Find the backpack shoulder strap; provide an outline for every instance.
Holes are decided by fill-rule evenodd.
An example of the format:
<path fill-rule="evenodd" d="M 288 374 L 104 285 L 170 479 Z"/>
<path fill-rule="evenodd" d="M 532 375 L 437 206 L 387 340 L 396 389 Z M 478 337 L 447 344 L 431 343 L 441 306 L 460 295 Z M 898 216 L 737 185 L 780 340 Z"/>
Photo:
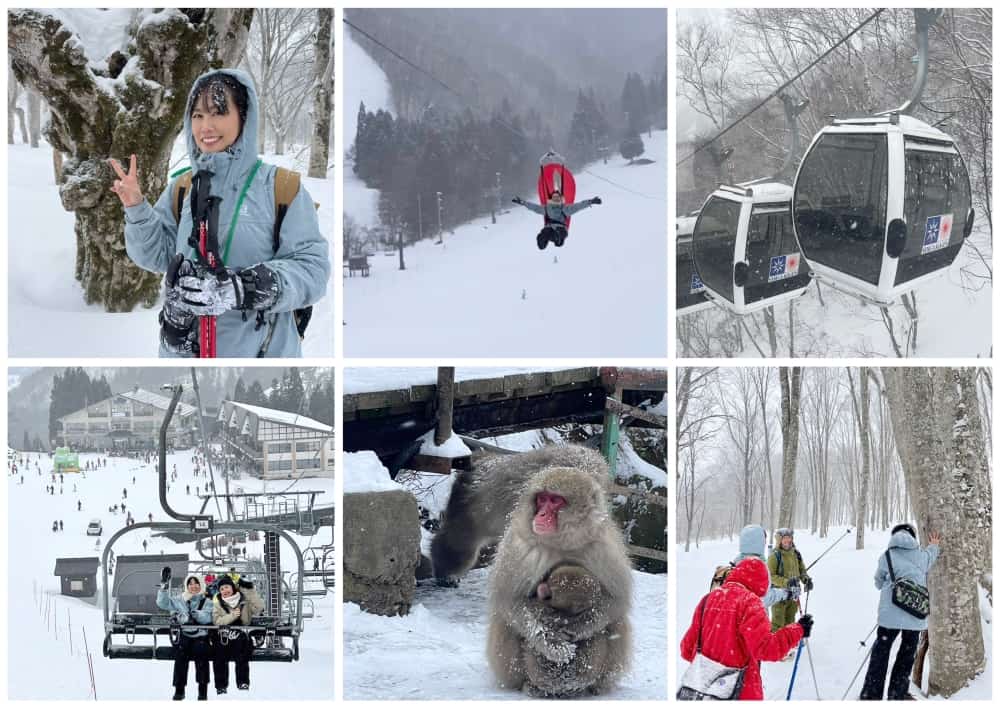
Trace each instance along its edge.
<path fill-rule="evenodd" d="M 204 605 L 206 601 L 206 597 L 203 593 L 202 596 L 198 605 L 197 610 L 200 611 L 202 610 Z"/>
<path fill-rule="evenodd" d="M 173 213 L 176 223 L 179 223 L 180 215 L 182 211 L 183 200 L 186 192 L 190 190 L 192 179 L 192 172 L 189 170 L 182 174 L 174 183 L 172 197 Z"/>
<path fill-rule="evenodd" d="M 891 583 L 895 585 L 896 580 L 892 563 L 891 558 L 891 550 L 887 549 L 885 553 L 885 557 L 887 561 L 888 570 L 890 578 Z"/>
<path fill-rule="evenodd" d="M 805 570 L 805 565 L 800 551 L 796 547 L 795 551 L 797 559 L 799 566 L 799 572 L 800 576 L 805 574 L 806 568 Z"/>
<path fill-rule="evenodd" d="M 780 547 L 775 547 L 772 553 L 776 560 L 776 575 L 784 577 L 783 556 L 780 552 Z"/>
<path fill-rule="evenodd" d="M 700 616 L 697 640 L 696 643 L 696 654 L 701 654 L 702 640 L 702 633 L 704 622 L 705 607 L 707 603 L 707 599 L 710 594 L 706 594 L 702 599 L 700 606 Z"/>
<path fill-rule="evenodd" d="M 301 177 L 299 173 L 279 166 L 275 173 L 274 183 L 275 217 L 273 236 L 273 252 L 277 252 L 280 245 L 280 232 L 282 223 L 288 208 L 297 195 L 300 187 Z"/>

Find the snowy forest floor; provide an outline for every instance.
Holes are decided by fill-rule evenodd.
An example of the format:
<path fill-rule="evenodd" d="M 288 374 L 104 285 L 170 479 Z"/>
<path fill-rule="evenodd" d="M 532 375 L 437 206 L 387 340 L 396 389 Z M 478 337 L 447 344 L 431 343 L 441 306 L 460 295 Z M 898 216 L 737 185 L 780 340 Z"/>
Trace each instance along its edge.
<path fill-rule="evenodd" d="M 24 485 L 8 473 L 8 699 L 89 699 L 91 692 L 82 631 L 84 627 L 92 658 L 98 699 L 169 699 L 172 663 L 163 661 L 109 660 L 102 656 L 103 618 L 100 602 L 60 595 L 60 579 L 52 574 L 56 557 L 101 556 L 104 546 L 95 547 L 95 537 L 84 534 L 90 519 L 102 519 L 105 540 L 124 525 L 124 514 L 111 515 L 108 506 L 123 501 L 139 523 L 151 512 L 157 521 L 168 521 L 158 502 L 156 468 L 139 460 L 109 457 L 107 467 L 83 474 L 66 474 L 62 494 L 46 495 L 52 463 L 46 454 L 32 453 L 30 464 L 23 469 Z M 252 663 L 250 693 L 236 692 L 232 681 L 228 695 L 218 696 L 210 688 L 210 700 L 244 700 L 333 699 L 334 645 L 334 594 L 315 599 L 315 618 L 307 619 L 300 641 L 301 659 L 295 663 Z M 194 494 L 195 486 L 205 487 L 206 476 L 194 477 L 190 451 L 180 451 L 168 457 L 167 470 L 177 465 L 178 479 L 170 485 L 170 504 L 182 512 L 198 512 L 201 502 Z M 125 554 L 188 553 L 191 560 L 199 559 L 193 544 L 176 544 L 142 530 L 124 536 L 115 543 L 116 557 Z M 246 477 L 231 482 L 232 491 L 285 490 L 289 481 L 263 481 Z M 316 503 L 325 506 L 334 499 L 333 479 L 303 479 L 293 489 L 323 490 Z M 330 529 L 324 528 L 313 538 L 295 536 L 301 549 L 329 542 Z M 250 558 L 262 554 L 263 541 L 247 544 Z M 52 519 L 64 520 L 64 532 L 51 532 Z M 196 694 L 192 667 L 188 689 L 190 698 Z M 81 466 L 97 457 L 91 454 L 80 454 Z M 46 602 L 52 603 L 49 624 L 43 614 Z M 284 568 L 291 564 L 292 554 L 286 549 Z M 41 475 L 35 473 L 35 461 L 40 463 Z M 122 500 L 122 488 L 128 490 L 128 499 Z M 77 500 L 83 501 L 83 511 L 77 511 Z M 148 543 L 148 552 L 141 549 L 144 538 Z M 184 494 L 189 483 L 193 494 Z M 73 638 L 70 650 L 69 624 Z"/>
<path fill-rule="evenodd" d="M 488 569 L 476 569 L 463 578 L 458 588 L 442 588 L 429 581 L 418 584 L 411 613 L 406 617 L 388 618 L 364 613 L 357 604 L 349 603 L 344 605 L 344 698 L 348 700 L 423 699 L 529 699 L 527 695 L 497 688 L 485 655 L 488 613 L 486 608 Z M 633 605 L 634 660 L 632 670 L 605 699 L 666 699 L 666 577 L 634 571 L 635 593 Z"/>
<path fill-rule="evenodd" d="M 412 356 L 662 356 L 666 351 L 666 182 L 664 178 L 667 134 L 662 131 L 643 137 L 651 164 L 627 166 L 620 155 L 576 173 L 578 199 L 601 195 L 604 203 L 576 214 L 565 246 L 538 251 L 534 238 L 542 226 L 542 217 L 508 202 L 494 225 L 487 215 L 445 233 L 442 245 L 430 237 L 405 249 L 406 270 L 400 271 L 397 252 L 380 252 L 370 257 L 371 277 L 344 278 L 345 352 L 348 356 L 392 356 L 403 342 Z M 607 183 L 596 175 L 648 196 L 640 196 Z M 538 197 L 525 191 L 521 196 L 534 200 Z"/>
<path fill-rule="evenodd" d="M 8 277 L 8 354 L 13 357 L 157 357 L 159 304 L 152 309 L 139 308 L 129 313 L 106 313 L 100 305 L 86 306 L 82 288 L 75 278 L 76 240 L 74 233 L 74 214 L 63 209 L 53 175 L 51 148 L 43 142 L 35 150 L 25 144 L 8 145 L 9 204 Z M 297 170 L 314 201 L 319 202 L 319 223 L 333 253 L 334 198 L 332 170 L 325 181 L 306 177 L 308 150 L 297 157 L 295 148 L 290 148 L 286 155 L 262 154 L 264 162 Z M 334 277 L 332 269 L 326 297 L 316 304 L 303 349 L 305 357 L 333 356 L 334 319 L 333 314 Z M 187 164 L 183 140 L 178 140 L 174 147 L 170 171 Z M 155 202 L 159 195 L 148 195 L 149 202 Z"/>
<path fill-rule="evenodd" d="M 809 611 L 815 619 L 810 645 L 817 677 L 819 698 L 839 700 L 847 689 L 855 672 L 864 660 L 867 650 L 859 645 L 875 624 L 879 597 L 873 578 L 880 554 L 884 552 L 889 539 L 888 530 L 868 530 L 865 536 L 865 550 L 855 550 L 853 533 L 844 539 L 817 564 L 810 574 L 816 585 L 810 596 Z M 736 557 L 738 539 L 707 540 L 685 553 L 682 538 L 677 541 L 677 640 L 675 650 L 690 624 L 696 605 L 707 591 L 715 568 Z M 987 655 L 986 670 L 964 689 L 953 696 L 949 700 L 990 700 L 992 692 L 992 609 L 981 594 L 982 630 Z M 793 669 L 793 661 L 761 663 L 766 700 L 784 700 Z M 803 532 L 796 533 L 796 543 L 807 566 L 811 563 L 846 530 L 842 528 L 830 528 L 827 538 L 822 538 Z M 816 694 L 806 654 L 803 650 L 793 692 L 793 699 L 813 700 Z M 848 697 L 857 700 L 864 674 L 863 670 Z M 676 653 L 678 679 L 682 676 L 688 664 Z M 928 663 L 934 662 L 932 649 L 928 656 Z M 929 664 L 925 672 L 925 682 L 929 672 Z"/>

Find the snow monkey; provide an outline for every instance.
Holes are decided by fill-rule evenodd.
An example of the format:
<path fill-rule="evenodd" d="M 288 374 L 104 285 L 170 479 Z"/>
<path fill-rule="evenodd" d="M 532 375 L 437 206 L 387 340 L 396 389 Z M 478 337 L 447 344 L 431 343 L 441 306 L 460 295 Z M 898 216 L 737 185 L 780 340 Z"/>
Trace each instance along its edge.
<path fill-rule="evenodd" d="M 433 539 L 431 553 L 434 574 L 439 583 L 451 584 L 475 565 L 482 547 L 498 542 L 503 535 L 510 515 L 528 480 L 542 469 L 553 466 L 562 466 L 580 469 L 601 480 L 608 479 L 606 462 L 597 451 L 576 445 L 555 446 L 514 454 L 478 453 L 473 457 L 473 470 L 459 472 L 451 492 L 440 529 Z"/>
<path fill-rule="evenodd" d="M 518 499 L 505 534 L 499 546 L 490 577 L 488 660 L 502 688 L 523 689 L 536 696 L 561 697 L 603 693 L 612 687 L 627 668 L 632 651 L 628 616 L 632 594 L 632 576 L 622 534 L 609 515 L 605 481 L 588 470 L 558 465 L 541 469 L 531 477 Z"/>

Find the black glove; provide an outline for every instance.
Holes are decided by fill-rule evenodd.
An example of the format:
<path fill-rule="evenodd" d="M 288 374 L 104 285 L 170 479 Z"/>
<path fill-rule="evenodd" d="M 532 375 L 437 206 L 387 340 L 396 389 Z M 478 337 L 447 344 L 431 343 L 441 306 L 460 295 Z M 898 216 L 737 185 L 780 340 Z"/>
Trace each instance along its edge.
<path fill-rule="evenodd" d="M 170 581 L 172 573 L 170 566 L 164 566 L 161 572 L 161 583 L 166 584 Z"/>
<path fill-rule="evenodd" d="M 238 583 L 238 587 L 246 589 L 254 589 L 254 584 L 250 581 L 246 579 L 241 577 Z"/>
<path fill-rule="evenodd" d="M 194 273 L 193 264 L 181 254 L 177 254 L 171 262 L 165 277 L 165 303 L 159 315 L 161 345 L 169 352 L 183 356 L 198 356 L 197 332 L 195 326 L 196 318 L 180 306 L 181 293 L 177 286 L 179 279 Z"/>
<path fill-rule="evenodd" d="M 805 577 L 803 584 L 804 590 L 807 592 L 811 592 L 814 587 L 813 580 L 809 577 Z"/>
<path fill-rule="evenodd" d="M 813 624 L 813 618 L 811 614 L 805 614 L 798 620 L 798 624 L 803 628 L 803 637 L 806 638 L 810 637 Z"/>
<path fill-rule="evenodd" d="M 518 196 L 515 196 L 512 200 L 512 202 L 519 205 L 523 204 L 523 200 Z"/>
<path fill-rule="evenodd" d="M 590 200 L 591 204 L 596 205 L 601 205 L 603 200 L 599 197 L 595 197 Z"/>

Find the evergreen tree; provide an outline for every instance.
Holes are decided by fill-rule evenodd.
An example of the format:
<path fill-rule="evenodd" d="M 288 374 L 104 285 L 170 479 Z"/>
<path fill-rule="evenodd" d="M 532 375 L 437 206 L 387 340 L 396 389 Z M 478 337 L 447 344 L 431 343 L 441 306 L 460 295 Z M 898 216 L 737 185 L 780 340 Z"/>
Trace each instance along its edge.
<path fill-rule="evenodd" d="M 24 431 L 23 439 L 22 450 L 27 451 L 31 450 L 29 436 L 29 434 L 27 430 Z"/>
<path fill-rule="evenodd" d="M 242 376 L 240 376 L 237 380 L 232 397 L 232 400 L 237 402 L 248 403 L 247 396 L 247 389 L 243 381 Z"/>
<path fill-rule="evenodd" d="M 620 152 L 624 158 L 631 160 L 640 155 L 644 152 L 644 144 L 640 136 L 635 133 L 633 133 L 621 141 L 620 148 Z"/>
<path fill-rule="evenodd" d="M 259 380 L 254 380 L 247 389 L 246 400 L 244 403 L 257 406 L 267 406 L 268 402 L 262 385 Z"/>

